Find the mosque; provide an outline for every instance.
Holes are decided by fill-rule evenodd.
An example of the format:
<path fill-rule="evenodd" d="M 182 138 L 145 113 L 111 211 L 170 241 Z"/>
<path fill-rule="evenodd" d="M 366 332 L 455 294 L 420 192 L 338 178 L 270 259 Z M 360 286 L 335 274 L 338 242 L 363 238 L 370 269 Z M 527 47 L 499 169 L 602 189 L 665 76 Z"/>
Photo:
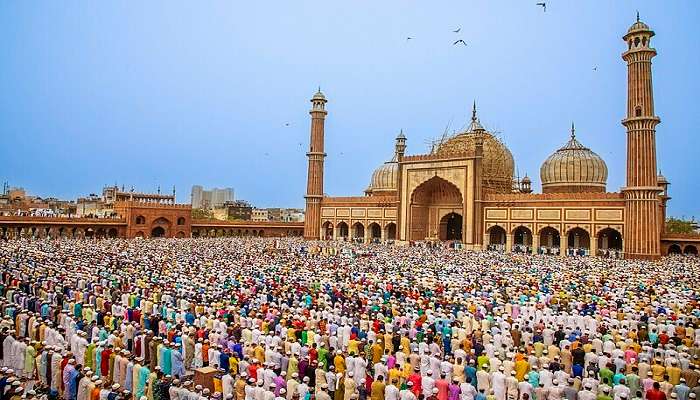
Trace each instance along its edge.
<path fill-rule="evenodd" d="M 622 55 L 628 70 L 628 98 L 625 117 L 622 121 L 627 136 L 626 185 L 617 191 L 607 191 L 608 170 L 604 160 L 578 140 L 573 125 L 568 142 L 545 159 L 540 170 L 542 193 L 533 193 L 529 177 L 514 179 L 514 157 L 505 144 L 481 125 L 474 105 L 471 122 L 464 131 L 438 140 L 428 154 L 406 155 L 407 138 L 402 132 L 395 138 L 394 157 L 375 169 L 363 196 L 331 197 L 324 194 L 324 128 L 327 98 L 319 91 L 312 98 L 305 223 L 288 223 L 192 219 L 192 204 L 174 204 L 174 197 L 151 194 L 119 193 L 114 199 L 115 218 L 40 217 L 17 215 L 0 215 L 0 239 L 42 237 L 59 238 L 178 238 L 234 236 L 303 236 L 310 240 L 346 239 L 361 242 L 392 241 L 400 245 L 418 241 L 448 241 L 456 247 L 471 250 L 492 250 L 569 255 L 599 255 L 652 260 L 671 253 L 698 254 L 700 235 L 672 234 L 664 231 L 669 182 L 656 171 L 655 127 L 660 121 L 654 111 L 651 61 L 657 52 L 650 44 L 655 32 L 638 19 L 624 35 L 625 49 Z"/>
<path fill-rule="evenodd" d="M 697 253 L 697 240 L 664 234 L 669 182 L 656 171 L 655 127 L 661 121 L 654 111 L 651 62 L 656 53 L 650 42 L 655 33 L 638 18 L 623 37 L 626 46 L 621 58 L 628 64 L 628 98 L 625 118 L 622 123 L 627 133 L 626 186 L 612 193 L 606 186 L 608 173 L 605 161 L 577 139 L 573 124 L 568 142 L 549 156 L 540 167 L 542 193 L 533 193 L 530 178 L 514 179 L 514 157 L 505 144 L 481 125 L 474 105 L 471 122 L 465 130 L 436 142 L 429 154 L 406 155 L 407 139 L 402 131 L 396 138 L 393 158 L 376 168 L 363 196 L 329 197 L 323 193 L 324 151 L 324 127 L 327 99 L 319 90 L 311 100 L 311 125 L 304 234 L 307 239 L 344 239 L 368 242 L 378 240 L 405 243 L 416 241 L 454 241 L 458 247 L 473 250 L 489 249 L 575 255 L 614 255 L 637 259 L 655 259 L 667 253 Z"/>

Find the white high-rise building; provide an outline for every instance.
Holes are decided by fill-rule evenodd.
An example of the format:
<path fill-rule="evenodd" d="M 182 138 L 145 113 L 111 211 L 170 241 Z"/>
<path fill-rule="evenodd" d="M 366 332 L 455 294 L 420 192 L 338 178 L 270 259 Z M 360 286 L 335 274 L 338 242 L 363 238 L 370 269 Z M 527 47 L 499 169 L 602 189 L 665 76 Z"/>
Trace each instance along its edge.
<path fill-rule="evenodd" d="M 213 188 L 209 190 L 205 190 L 201 185 L 193 185 L 191 195 L 192 208 L 205 208 L 210 209 L 223 207 L 224 203 L 234 201 L 234 192 L 232 188 Z"/>

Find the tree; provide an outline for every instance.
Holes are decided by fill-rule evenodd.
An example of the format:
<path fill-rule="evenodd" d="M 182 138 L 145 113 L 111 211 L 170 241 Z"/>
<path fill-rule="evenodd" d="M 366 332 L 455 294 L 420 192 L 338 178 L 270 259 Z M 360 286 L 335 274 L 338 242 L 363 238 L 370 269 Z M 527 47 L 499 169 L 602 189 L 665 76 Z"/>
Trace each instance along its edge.
<path fill-rule="evenodd" d="M 192 218 L 195 219 L 213 219 L 214 217 L 213 213 L 210 210 L 198 208 L 193 208 L 192 211 Z"/>
<path fill-rule="evenodd" d="M 694 233 L 695 229 L 695 222 L 693 221 L 686 220 L 670 217 L 666 221 L 666 233 L 681 233 L 685 234 L 690 233 Z"/>

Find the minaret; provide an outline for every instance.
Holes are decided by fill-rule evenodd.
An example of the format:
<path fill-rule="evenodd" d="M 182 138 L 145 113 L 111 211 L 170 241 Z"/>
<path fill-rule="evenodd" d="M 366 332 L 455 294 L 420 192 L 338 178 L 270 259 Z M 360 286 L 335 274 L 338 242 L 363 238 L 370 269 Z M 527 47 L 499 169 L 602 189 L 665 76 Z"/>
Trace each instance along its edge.
<path fill-rule="evenodd" d="M 474 186 L 474 200 L 472 212 L 474 216 L 474 223 L 473 236 L 470 238 L 466 238 L 465 242 L 471 242 L 474 249 L 481 249 L 484 245 L 484 237 L 481 233 L 483 229 L 483 183 L 482 179 L 483 167 L 483 153 L 484 135 L 485 131 L 478 119 L 476 101 L 474 100 L 473 105 L 471 122 L 469 130 L 475 135 L 475 151 L 473 180 L 470 184 Z M 466 229 L 463 228 L 463 237 L 466 233 Z"/>
<path fill-rule="evenodd" d="M 628 74 L 628 87 L 627 118 L 622 121 L 627 130 L 627 156 L 626 187 L 622 189 L 625 197 L 624 253 L 626 258 L 655 259 L 660 257 L 660 234 L 663 223 L 659 211 L 660 203 L 659 194 L 661 190 L 658 186 L 656 163 L 655 126 L 661 121 L 654 112 L 651 60 L 657 53 L 649 44 L 654 33 L 647 25 L 640 21 L 637 13 L 637 20 L 630 28 L 623 38 L 629 47 L 622 55 L 623 60 L 627 62 Z"/>
<path fill-rule="evenodd" d="M 395 152 L 398 163 L 402 160 L 405 154 L 406 147 L 406 141 L 407 141 L 406 137 L 403 132 L 403 130 L 402 129 L 397 137 L 396 136 L 395 143 Z"/>
<path fill-rule="evenodd" d="M 403 190 L 402 192 L 403 173 L 402 162 L 404 158 L 407 145 L 407 139 L 402 129 L 395 140 L 395 147 L 396 161 L 398 162 L 397 181 L 397 197 L 398 201 L 396 205 L 398 211 L 399 210 L 396 222 L 396 239 L 402 240 L 406 239 L 401 234 L 401 227 L 403 222 L 401 217 L 400 206 L 402 200 Z"/>
<path fill-rule="evenodd" d="M 311 100 L 312 106 L 310 113 L 311 117 L 310 144 L 309 152 L 307 152 L 308 164 L 306 199 L 306 208 L 304 230 L 304 238 L 310 240 L 317 240 L 320 238 L 321 220 L 321 202 L 323 195 L 323 183 L 324 159 L 326 155 L 324 151 L 324 128 L 325 118 L 327 114 L 325 107 L 327 101 L 320 88 Z"/>

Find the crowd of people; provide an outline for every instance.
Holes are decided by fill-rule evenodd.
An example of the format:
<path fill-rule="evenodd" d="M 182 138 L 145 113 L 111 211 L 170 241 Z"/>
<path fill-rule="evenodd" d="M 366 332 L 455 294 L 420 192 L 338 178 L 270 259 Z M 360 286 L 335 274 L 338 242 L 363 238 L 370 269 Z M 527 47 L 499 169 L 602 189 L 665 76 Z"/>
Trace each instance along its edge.
<path fill-rule="evenodd" d="M 669 257 L 653 262 L 599 258 L 474 252 L 439 246 L 389 246 L 334 242 L 310 243 L 295 239 L 216 239 L 97 240 L 17 240 L 0 242 L 0 311 L 0 400 L 41 399 L 89 400 L 198 400 L 219 399 L 256 400 L 700 400 L 700 259 L 693 257 Z M 203 366 L 219 372 L 212 381 L 201 381 Z"/>

